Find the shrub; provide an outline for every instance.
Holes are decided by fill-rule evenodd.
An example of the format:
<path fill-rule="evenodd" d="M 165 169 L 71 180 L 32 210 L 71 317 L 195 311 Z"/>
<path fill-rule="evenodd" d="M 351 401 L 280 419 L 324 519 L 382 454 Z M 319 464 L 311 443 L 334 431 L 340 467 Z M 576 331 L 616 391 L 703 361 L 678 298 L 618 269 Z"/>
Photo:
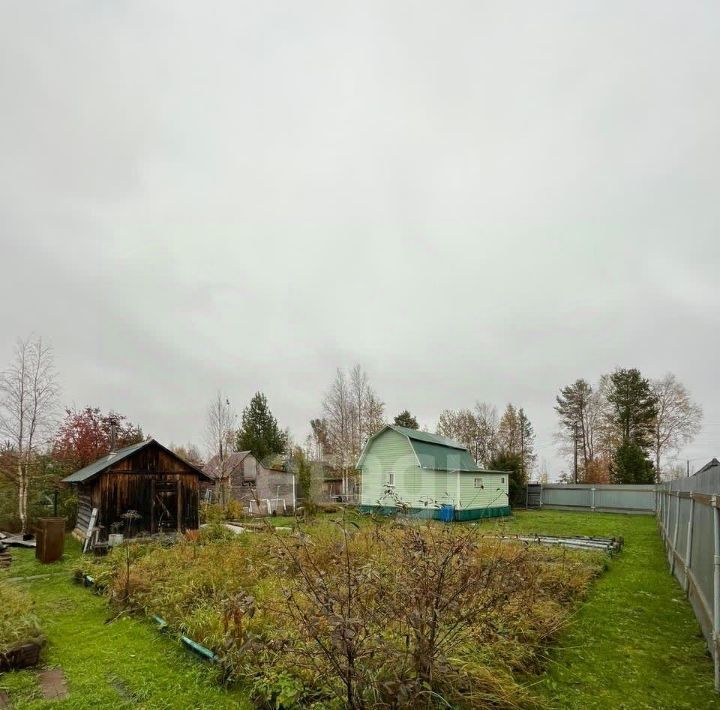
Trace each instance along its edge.
<path fill-rule="evenodd" d="M 203 524 L 216 522 L 241 520 L 245 515 L 245 506 L 241 501 L 231 500 L 223 505 L 203 502 L 200 506 L 200 522 Z"/>
<path fill-rule="evenodd" d="M 225 681 L 246 683 L 260 707 L 520 707 L 529 701 L 519 677 L 542 670 L 546 649 L 567 620 L 574 604 L 601 570 L 604 558 L 598 554 L 537 547 L 482 536 L 479 527 L 408 523 L 358 524 L 348 515 L 343 520 L 296 527 L 294 533 L 268 531 L 215 537 L 208 525 L 195 540 L 185 540 L 169 548 L 146 544 L 131 566 L 129 605 L 145 613 L 161 615 L 174 628 L 215 651 Z M 124 570 L 113 554 L 93 565 L 106 569 L 110 599 L 120 603 L 127 587 Z"/>

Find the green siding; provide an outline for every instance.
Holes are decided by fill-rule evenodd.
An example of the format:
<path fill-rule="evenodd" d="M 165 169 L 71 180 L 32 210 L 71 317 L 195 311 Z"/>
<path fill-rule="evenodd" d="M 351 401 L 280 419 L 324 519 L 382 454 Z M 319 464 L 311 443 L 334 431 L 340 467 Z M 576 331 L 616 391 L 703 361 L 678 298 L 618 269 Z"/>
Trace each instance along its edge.
<path fill-rule="evenodd" d="M 506 473 L 437 471 L 420 468 L 416 455 L 407 437 L 391 428 L 380 434 L 370 442 L 362 460 L 362 483 L 361 506 L 384 507 L 395 508 L 395 497 L 386 493 L 390 472 L 394 473 L 395 481 L 394 492 L 398 500 L 414 509 L 424 509 L 442 504 L 454 504 L 459 512 L 465 509 L 492 508 L 507 506 L 508 477 Z M 483 488 L 475 488 L 475 478 L 482 478 Z"/>
<path fill-rule="evenodd" d="M 417 459 L 406 437 L 392 430 L 386 430 L 371 442 L 365 456 L 362 467 L 362 481 L 361 504 L 373 506 L 383 505 L 394 506 L 394 502 L 392 498 L 385 495 L 389 472 L 395 473 L 395 490 L 402 500 L 406 485 L 412 486 L 412 479 L 417 468 Z"/>
<path fill-rule="evenodd" d="M 472 508 L 508 506 L 508 474 L 483 471 L 479 471 L 475 473 L 460 473 L 460 508 Z M 481 479 L 483 488 L 475 488 L 475 479 Z M 457 480 L 453 489 L 457 491 Z M 453 478 L 459 474 L 452 474 Z"/>

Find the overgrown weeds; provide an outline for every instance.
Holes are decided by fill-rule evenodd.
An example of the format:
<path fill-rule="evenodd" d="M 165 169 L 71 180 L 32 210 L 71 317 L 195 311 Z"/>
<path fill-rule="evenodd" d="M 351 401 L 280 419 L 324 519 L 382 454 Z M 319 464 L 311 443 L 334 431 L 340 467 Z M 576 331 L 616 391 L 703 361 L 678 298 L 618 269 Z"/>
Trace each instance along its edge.
<path fill-rule="evenodd" d="M 42 634 L 38 620 L 33 610 L 33 603 L 31 597 L 25 591 L 11 583 L 0 579 L 0 655 L 6 653 L 14 647 L 27 642 L 33 641 L 37 642 L 42 640 Z"/>
<path fill-rule="evenodd" d="M 225 681 L 247 683 L 259 705 L 278 707 L 519 707 L 532 705 L 521 678 L 542 670 L 545 652 L 605 562 L 599 554 L 551 549 L 483 537 L 479 529 L 468 526 L 393 524 L 361 526 L 340 519 L 336 524 L 300 526 L 292 533 L 270 531 L 217 539 L 186 540 L 167 549 L 146 544 L 133 560 L 128 586 L 119 554 L 92 565 L 94 578 L 103 580 L 114 603 L 127 599 L 133 608 L 161 616 L 174 628 L 212 649 L 218 656 Z"/>

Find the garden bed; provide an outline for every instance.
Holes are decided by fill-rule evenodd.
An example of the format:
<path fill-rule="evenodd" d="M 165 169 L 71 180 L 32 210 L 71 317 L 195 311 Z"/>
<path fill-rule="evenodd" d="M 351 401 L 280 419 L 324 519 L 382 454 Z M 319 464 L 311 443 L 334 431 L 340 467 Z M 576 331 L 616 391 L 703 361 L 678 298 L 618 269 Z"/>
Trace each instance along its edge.
<path fill-rule="evenodd" d="M 151 544 L 133 544 L 114 551 L 106 559 L 83 558 L 79 572 L 90 576 L 115 608 L 163 618 L 171 630 L 211 650 L 226 682 L 247 686 L 256 704 L 288 708 L 315 703 L 356 707 L 378 706 L 397 701 L 408 707 L 434 706 L 438 700 L 456 707 L 482 706 L 511 707 L 530 703 L 524 678 L 543 671 L 547 650 L 606 562 L 603 554 L 543 548 L 495 540 L 468 526 L 332 523 L 324 521 L 294 530 L 238 537 L 219 526 L 204 529 L 199 537 L 167 548 Z"/>

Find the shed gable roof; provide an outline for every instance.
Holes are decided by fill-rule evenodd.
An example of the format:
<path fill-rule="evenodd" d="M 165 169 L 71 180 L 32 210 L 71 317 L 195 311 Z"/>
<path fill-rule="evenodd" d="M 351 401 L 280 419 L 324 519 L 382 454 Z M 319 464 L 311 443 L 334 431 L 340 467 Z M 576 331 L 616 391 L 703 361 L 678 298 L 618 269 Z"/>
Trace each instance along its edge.
<path fill-rule="evenodd" d="M 209 479 L 210 477 L 195 466 L 160 444 L 155 440 L 151 438 L 141 442 L 137 443 L 110 453 L 85 467 L 64 478 L 62 482 L 69 483 L 83 483 L 88 481 L 95 477 L 116 463 L 153 444 L 161 448 L 163 451 L 181 461 L 189 467 L 193 469 L 202 477 Z"/>
<path fill-rule="evenodd" d="M 391 430 L 406 437 L 418 461 L 419 466 L 424 469 L 446 471 L 461 471 L 476 472 L 480 470 L 466 447 L 459 443 L 438 435 L 395 425 L 387 425 L 369 439 L 357 464 L 358 469 L 362 467 L 367 453 L 375 439 L 385 432 Z"/>

